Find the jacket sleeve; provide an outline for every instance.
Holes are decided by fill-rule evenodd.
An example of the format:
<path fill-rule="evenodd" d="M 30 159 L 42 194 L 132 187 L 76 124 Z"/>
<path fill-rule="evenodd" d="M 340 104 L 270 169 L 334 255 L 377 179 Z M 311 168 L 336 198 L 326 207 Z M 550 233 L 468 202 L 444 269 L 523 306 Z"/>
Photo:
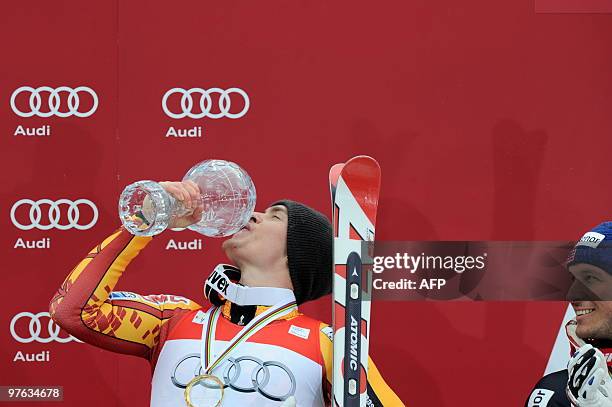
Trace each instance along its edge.
<path fill-rule="evenodd" d="M 384 380 L 370 357 L 368 360 L 367 401 L 365 405 L 379 407 L 393 407 L 405 405 L 387 384 Z M 326 399 L 331 399 L 332 367 L 333 357 L 333 345 L 332 341 L 333 335 L 333 329 L 325 323 L 321 323 L 319 332 L 321 351 L 325 365 L 324 372 L 325 379 L 323 385 Z"/>
<path fill-rule="evenodd" d="M 129 292 L 113 292 L 114 288 L 122 274 L 129 264 L 153 238 L 147 237 L 136 237 L 121 228 L 91 250 L 87 256 L 79 262 L 66 278 L 51 300 L 49 310 L 52 319 L 68 333 L 89 344 L 116 352 L 134 355 L 151 359 L 153 351 L 159 340 L 159 334 L 164 324 L 175 314 L 189 310 L 200 308 L 198 304 L 184 297 L 169 295 L 157 295 L 143 296 Z"/>
<path fill-rule="evenodd" d="M 563 370 L 554 373 L 548 374 L 538 381 L 525 403 L 525 407 L 569 407 L 572 405 L 566 395 L 565 390 L 568 380 L 567 370 Z"/>

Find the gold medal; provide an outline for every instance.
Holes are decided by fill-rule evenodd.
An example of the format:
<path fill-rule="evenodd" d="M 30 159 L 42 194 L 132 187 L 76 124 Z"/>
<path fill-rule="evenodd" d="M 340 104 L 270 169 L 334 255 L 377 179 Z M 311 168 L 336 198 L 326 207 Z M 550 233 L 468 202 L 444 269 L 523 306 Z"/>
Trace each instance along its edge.
<path fill-rule="evenodd" d="M 213 345 L 215 341 L 215 332 L 218 319 L 221 313 L 221 307 L 213 307 L 209 309 L 201 322 L 203 326 L 202 331 L 201 367 L 199 371 L 203 373 L 195 377 L 187 384 L 183 395 L 188 407 L 220 407 L 224 396 L 224 389 L 225 383 L 210 373 L 228 358 L 238 345 L 244 342 L 254 334 L 275 320 L 298 310 L 292 291 L 286 290 L 291 294 L 286 303 L 282 302 L 270 308 L 254 318 L 235 335 L 233 339 L 213 356 Z"/>
<path fill-rule="evenodd" d="M 224 383 L 216 376 L 209 374 L 202 374 L 193 378 L 187 385 L 184 392 L 184 397 L 188 407 L 220 407 L 221 405 L 224 394 Z M 203 388 L 212 389 L 208 391 L 209 395 L 202 401 L 209 404 L 201 404 L 195 401 L 195 397 L 191 397 L 195 385 L 199 385 L 199 388 Z M 217 387 L 219 392 L 218 396 L 212 396 L 212 392 L 216 391 Z"/>

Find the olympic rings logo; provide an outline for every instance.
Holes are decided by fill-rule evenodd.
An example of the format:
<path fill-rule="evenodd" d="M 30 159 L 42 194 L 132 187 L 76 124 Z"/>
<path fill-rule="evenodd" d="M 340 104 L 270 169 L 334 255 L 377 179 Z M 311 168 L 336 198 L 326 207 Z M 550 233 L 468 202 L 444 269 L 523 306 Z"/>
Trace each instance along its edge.
<path fill-rule="evenodd" d="M 202 89 L 204 88 L 194 88 L 187 90 L 180 88 L 172 88 L 165 93 L 162 99 L 162 108 L 166 115 L 174 119 L 180 119 L 186 117 L 197 119 L 207 117 L 214 119 L 225 117 L 232 119 L 236 119 L 244 116 L 250 108 L 250 101 L 246 92 L 236 87 L 225 90 L 218 88 Z M 175 93 L 182 94 L 180 104 L 181 112 L 177 113 L 170 111 L 167 104 L 169 97 Z M 230 95 L 233 93 L 239 94 L 242 98 L 244 102 L 244 106 L 241 111 L 234 113 L 230 113 L 231 105 L 231 100 Z M 219 93 L 219 99 L 218 103 L 219 113 L 214 113 L 211 111 L 213 106 L 211 95 Z M 193 113 L 194 101 L 192 97 L 194 93 L 200 95 L 198 108 L 199 112 Z"/>
<path fill-rule="evenodd" d="M 46 86 L 35 88 L 27 86 L 21 86 L 12 93 L 10 100 L 11 107 L 14 113 L 22 117 L 30 117 L 35 115 L 41 117 L 49 117 L 54 115 L 64 118 L 73 115 L 79 117 L 89 117 L 96 111 L 99 103 L 97 94 L 91 88 L 84 86 L 80 86 L 74 89 L 69 87 L 64 86 L 54 89 L 50 87 Z M 88 93 L 93 98 L 93 105 L 88 111 L 82 112 L 79 111 L 80 99 L 78 94 L 82 92 Z M 16 105 L 16 100 L 21 92 L 30 92 L 29 103 L 30 112 L 19 110 Z M 68 109 L 64 111 L 60 110 L 60 92 L 68 92 L 68 100 L 67 98 Z M 48 105 L 49 111 L 45 112 L 41 111 L 42 99 L 41 92 L 49 92 Z"/>
<path fill-rule="evenodd" d="M 41 230 L 48 230 L 55 228 L 62 230 L 67 230 L 73 228 L 80 230 L 84 230 L 89 229 L 95 225 L 98 219 L 99 213 L 95 204 L 91 201 L 87 199 L 80 199 L 73 201 L 66 199 L 61 199 L 54 201 L 47 199 L 42 199 L 35 201 L 28 199 L 21 199 L 13 204 L 10 214 L 11 220 L 15 227 L 21 230 L 30 230 L 34 228 Z M 81 204 L 89 206 L 93 212 L 93 217 L 89 223 L 82 225 L 79 224 L 80 213 L 79 208 Z M 21 205 L 30 205 L 29 214 L 30 224 L 23 224 L 18 221 L 16 217 L 16 212 Z M 60 205 L 68 205 L 67 218 L 68 216 L 68 222 L 64 224 L 60 223 Z M 41 224 L 42 213 L 41 206 L 45 204 L 49 205 L 48 214 L 48 224 Z"/>
<path fill-rule="evenodd" d="M 276 361 L 263 361 L 255 357 L 249 356 L 242 356 L 237 358 L 228 358 L 221 366 L 225 365 L 221 380 L 224 384 L 224 389 L 228 387 L 236 391 L 244 393 L 251 393 L 256 392 L 273 401 L 283 401 L 295 394 L 297 385 L 295 377 L 290 369 L 281 363 Z M 200 361 L 200 355 L 196 353 L 185 355 L 175 366 L 171 378 L 172 383 L 178 388 L 185 389 L 189 381 L 193 378 L 203 373 Z M 273 394 L 271 390 L 267 388 L 271 381 L 270 367 L 277 367 L 282 372 L 281 375 L 285 377 L 285 380 L 274 380 L 276 387 L 284 381 L 288 383 L 289 389 L 283 394 Z M 249 367 L 241 365 L 244 362 L 250 362 L 251 368 L 250 380 L 239 380 L 243 372 Z M 213 389 L 218 388 L 218 385 L 203 382 L 201 385 Z M 189 367 L 194 369 L 192 372 Z"/>
<path fill-rule="evenodd" d="M 48 343 L 55 341 L 61 343 L 67 343 L 71 341 L 82 342 L 72 336 L 62 337 L 59 336 L 60 328 L 50 317 L 49 312 L 40 312 L 36 314 L 29 312 L 22 312 L 15 315 L 11 321 L 10 326 L 10 331 L 13 338 L 20 343 L 32 343 L 30 342 Z M 21 337 L 16 331 L 16 325 L 21 318 L 29 318 L 29 337 Z M 49 318 L 47 326 L 47 336 L 41 336 L 42 328 L 43 324 L 41 322 L 41 318 Z"/>

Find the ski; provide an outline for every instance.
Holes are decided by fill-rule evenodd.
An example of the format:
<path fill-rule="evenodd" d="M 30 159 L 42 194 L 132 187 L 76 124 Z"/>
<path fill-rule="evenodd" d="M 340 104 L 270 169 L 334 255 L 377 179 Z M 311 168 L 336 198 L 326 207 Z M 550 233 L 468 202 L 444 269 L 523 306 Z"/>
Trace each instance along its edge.
<path fill-rule="evenodd" d="M 348 407 L 365 406 L 367 399 L 367 380 L 371 309 L 370 299 L 372 288 L 371 273 L 366 272 L 363 266 L 369 256 L 363 256 L 363 241 L 374 241 L 376 215 L 381 179 L 380 168 L 376 160 L 367 156 L 357 156 L 342 164 L 336 164 L 331 168 L 329 177 L 332 202 L 332 222 L 334 234 L 333 323 L 334 337 L 332 391 L 333 405 L 339 407 Z"/>
<path fill-rule="evenodd" d="M 340 163 L 332 166 L 330 170 L 329 177 L 330 190 L 332 210 L 332 217 L 334 216 L 335 210 L 334 202 L 337 182 L 343 167 L 344 167 L 344 164 Z"/>

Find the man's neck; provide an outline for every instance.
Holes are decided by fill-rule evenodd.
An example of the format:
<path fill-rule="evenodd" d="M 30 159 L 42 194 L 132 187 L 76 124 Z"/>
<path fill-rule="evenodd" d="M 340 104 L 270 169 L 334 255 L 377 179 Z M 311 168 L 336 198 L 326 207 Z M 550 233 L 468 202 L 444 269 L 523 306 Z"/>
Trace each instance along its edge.
<path fill-rule="evenodd" d="M 271 267 L 265 270 L 262 270 L 257 267 L 247 265 L 243 265 L 240 267 L 241 273 L 241 277 L 239 282 L 244 285 L 250 287 L 271 287 L 293 289 L 287 268 L 275 267 Z"/>

